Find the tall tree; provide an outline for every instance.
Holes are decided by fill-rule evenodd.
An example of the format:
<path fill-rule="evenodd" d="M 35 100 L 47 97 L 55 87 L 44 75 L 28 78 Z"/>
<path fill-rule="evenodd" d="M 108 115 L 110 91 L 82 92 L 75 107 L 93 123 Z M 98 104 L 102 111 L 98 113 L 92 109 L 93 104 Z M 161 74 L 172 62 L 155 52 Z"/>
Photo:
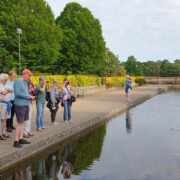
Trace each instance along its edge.
<path fill-rule="evenodd" d="M 53 65 L 57 63 L 57 59 L 59 56 L 59 48 L 60 50 L 59 40 L 61 39 L 62 35 L 60 28 L 56 27 L 55 23 L 54 16 L 49 5 L 43 0 L 0 0 L 0 22 L 7 37 L 4 43 L 3 48 L 8 52 L 2 57 L 0 57 L 2 61 L 4 61 L 6 66 L 8 70 L 13 68 L 18 69 L 18 36 L 16 32 L 17 27 L 23 30 L 21 37 L 21 52 L 22 68 L 30 68 L 34 71 L 46 72 L 50 72 L 54 71 Z"/>
<path fill-rule="evenodd" d="M 115 53 L 111 52 L 107 47 L 106 52 L 106 62 L 105 60 L 106 68 L 106 74 L 110 76 L 122 76 L 126 74 L 126 70 L 125 70 L 123 65 L 122 65 L 118 59 L 118 57 L 113 54 Z"/>
<path fill-rule="evenodd" d="M 101 26 L 99 20 L 93 17 L 91 13 L 87 8 L 83 8 L 80 4 L 72 2 L 66 5 L 63 12 L 61 14 L 56 20 L 56 24 L 63 29 L 63 40 L 61 44 L 61 47 L 59 59 L 59 64 L 62 66 L 59 70 L 60 73 L 67 73 L 68 71 L 72 73 L 94 73 L 100 75 L 104 73 L 105 65 L 105 43 L 102 34 Z"/>
<path fill-rule="evenodd" d="M 131 57 L 128 57 L 127 61 L 124 63 L 125 67 L 126 70 L 128 74 L 136 76 L 140 76 L 143 75 L 142 69 L 142 65 L 140 61 L 139 63 L 135 58 L 134 56 L 129 56 Z"/>

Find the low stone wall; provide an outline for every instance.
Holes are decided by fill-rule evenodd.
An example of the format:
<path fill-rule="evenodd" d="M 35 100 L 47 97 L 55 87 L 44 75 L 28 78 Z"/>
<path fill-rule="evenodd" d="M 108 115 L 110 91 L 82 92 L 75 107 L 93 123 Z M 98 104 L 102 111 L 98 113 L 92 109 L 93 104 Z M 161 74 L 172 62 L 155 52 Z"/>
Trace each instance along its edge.
<path fill-rule="evenodd" d="M 169 84 L 176 85 L 180 85 L 180 77 L 145 77 L 146 83 L 149 84 Z"/>
<path fill-rule="evenodd" d="M 99 85 L 95 85 L 93 86 L 79 87 L 74 87 L 74 91 L 73 94 L 77 97 L 85 96 L 86 95 L 100 92 L 104 92 L 105 90 L 105 86 L 104 85 L 98 86 Z"/>

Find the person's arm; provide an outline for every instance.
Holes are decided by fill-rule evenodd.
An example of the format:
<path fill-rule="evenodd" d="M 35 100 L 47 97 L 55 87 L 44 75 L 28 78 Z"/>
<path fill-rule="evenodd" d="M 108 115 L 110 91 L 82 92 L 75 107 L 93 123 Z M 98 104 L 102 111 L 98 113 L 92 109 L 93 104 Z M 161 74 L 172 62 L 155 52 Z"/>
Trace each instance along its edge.
<path fill-rule="evenodd" d="M 45 86 L 45 82 L 42 88 L 41 87 L 39 91 L 41 92 L 45 92 L 46 87 Z"/>
<path fill-rule="evenodd" d="M 29 99 L 27 100 L 31 99 L 31 96 L 28 94 L 21 93 L 24 91 L 24 90 L 22 86 L 22 83 L 15 83 L 14 86 L 14 90 L 15 96 L 26 99 Z"/>
<path fill-rule="evenodd" d="M 56 101 L 55 96 L 55 88 L 53 87 L 52 86 L 50 96 L 53 106 L 54 108 L 55 106 Z"/>
<path fill-rule="evenodd" d="M 63 85 L 61 85 L 61 92 L 63 92 L 65 88 L 65 86 Z"/>
<path fill-rule="evenodd" d="M 11 93 L 15 92 L 12 90 L 14 89 L 9 89 L 8 87 L 8 92 Z"/>
<path fill-rule="evenodd" d="M 74 91 L 74 89 L 70 84 L 70 90 L 73 91 Z"/>
<path fill-rule="evenodd" d="M 0 94 L 0 102 L 4 97 L 4 95 Z"/>
<path fill-rule="evenodd" d="M 7 88 L 5 89 L 9 92 L 7 93 L 13 93 L 14 91 L 7 83 Z"/>
<path fill-rule="evenodd" d="M 50 83 L 48 81 L 46 91 L 48 92 L 52 92 L 51 91 Z"/>
<path fill-rule="evenodd" d="M 3 91 L 1 91 L 1 94 L 5 96 L 6 95 L 8 94 L 8 90 L 6 89 Z"/>

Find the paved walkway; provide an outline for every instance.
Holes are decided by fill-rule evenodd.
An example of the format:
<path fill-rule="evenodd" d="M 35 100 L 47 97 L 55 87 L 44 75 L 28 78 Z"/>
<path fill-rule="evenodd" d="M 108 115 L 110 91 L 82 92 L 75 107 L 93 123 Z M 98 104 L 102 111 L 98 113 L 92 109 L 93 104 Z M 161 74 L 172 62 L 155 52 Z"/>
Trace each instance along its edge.
<path fill-rule="evenodd" d="M 13 163 L 16 161 L 28 156 L 56 142 L 74 134 L 82 130 L 91 126 L 101 120 L 123 111 L 125 111 L 128 107 L 133 106 L 155 95 L 162 89 L 167 88 L 167 86 L 151 85 L 147 85 L 140 87 L 134 88 L 131 96 L 132 102 L 127 102 L 124 93 L 124 89 L 114 90 L 110 90 L 105 92 L 97 93 L 92 95 L 88 95 L 82 98 L 77 99 L 77 102 L 74 103 L 72 107 L 72 123 L 67 124 L 63 122 L 63 109 L 61 106 L 58 112 L 56 121 L 59 124 L 53 127 L 50 122 L 50 114 L 47 108 L 45 114 L 45 125 L 48 129 L 41 132 L 36 131 L 36 122 L 35 124 L 36 113 L 35 104 L 33 108 L 32 125 L 32 131 L 35 135 L 35 136 L 27 140 L 31 140 L 31 145 L 24 145 L 22 149 L 13 148 L 14 133 L 8 133 L 12 138 L 5 141 L 0 141 L 0 170 L 4 167 Z M 16 122 L 16 120 L 13 121 Z"/>

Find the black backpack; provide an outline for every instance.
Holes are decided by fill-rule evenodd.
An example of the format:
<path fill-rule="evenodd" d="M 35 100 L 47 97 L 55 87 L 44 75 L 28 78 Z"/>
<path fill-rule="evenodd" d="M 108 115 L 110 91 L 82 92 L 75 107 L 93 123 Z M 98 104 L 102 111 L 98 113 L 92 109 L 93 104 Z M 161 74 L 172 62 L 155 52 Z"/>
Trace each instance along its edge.
<path fill-rule="evenodd" d="M 50 97 L 50 92 L 46 92 L 46 101 L 49 101 Z"/>

